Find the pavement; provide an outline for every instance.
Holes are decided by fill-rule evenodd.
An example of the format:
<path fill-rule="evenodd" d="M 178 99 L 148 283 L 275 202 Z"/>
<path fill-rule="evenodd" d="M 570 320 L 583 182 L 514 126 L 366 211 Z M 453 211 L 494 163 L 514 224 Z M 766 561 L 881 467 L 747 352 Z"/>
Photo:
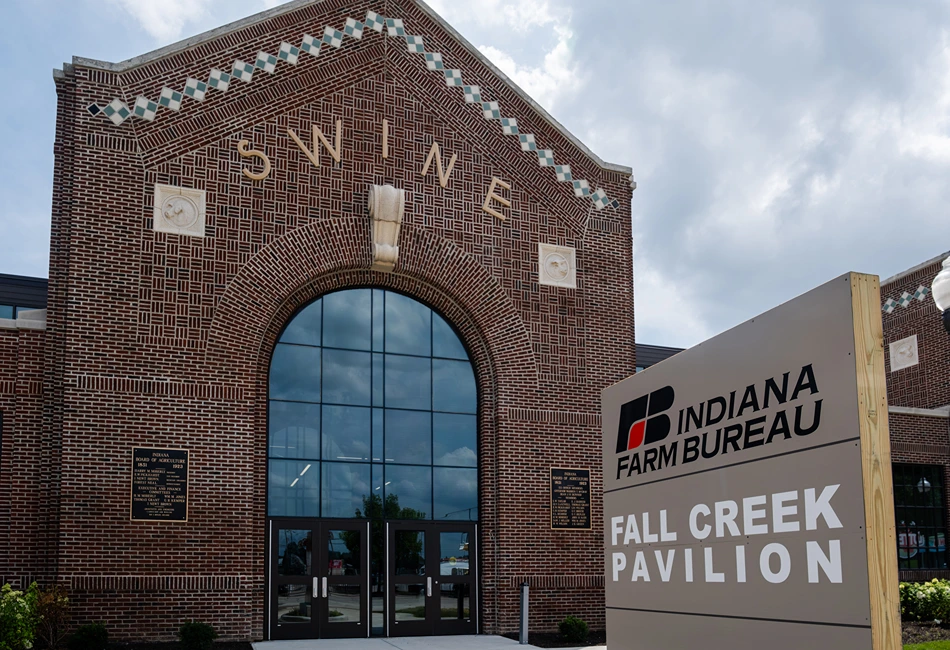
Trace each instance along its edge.
<path fill-rule="evenodd" d="M 257 642 L 252 644 L 254 650 L 470 650 L 516 650 L 520 648 L 532 649 L 538 646 L 528 645 L 521 646 L 518 642 L 501 636 L 485 635 L 454 636 L 406 637 L 351 639 L 292 640 Z M 592 646 L 587 648 L 565 649 L 560 650 L 606 650 L 606 646 Z"/>

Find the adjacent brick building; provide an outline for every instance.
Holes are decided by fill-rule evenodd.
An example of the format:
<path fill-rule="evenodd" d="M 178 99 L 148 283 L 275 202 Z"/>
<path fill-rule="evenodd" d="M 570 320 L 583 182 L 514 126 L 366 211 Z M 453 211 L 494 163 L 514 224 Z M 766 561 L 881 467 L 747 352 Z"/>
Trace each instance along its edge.
<path fill-rule="evenodd" d="M 632 171 L 598 159 L 420 1 L 299 1 L 119 64 L 77 58 L 54 75 L 58 97 L 48 308 L 1 321 L 0 579 L 21 587 L 33 580 L 63 584 L 73 597 L 75 622 L 104 621 L 115 639 L 169 638 L 186 618 L 211 622 L 226 639 L 515 631 L 520 582 L 532 586 L 532 629 L 550 630 L 569 613 L 604 626 L 600 489 L 600 389 L 635 372 L 631 235 Z M 551 468 L 589 470 L 590 520 L 552 521 Z"/>

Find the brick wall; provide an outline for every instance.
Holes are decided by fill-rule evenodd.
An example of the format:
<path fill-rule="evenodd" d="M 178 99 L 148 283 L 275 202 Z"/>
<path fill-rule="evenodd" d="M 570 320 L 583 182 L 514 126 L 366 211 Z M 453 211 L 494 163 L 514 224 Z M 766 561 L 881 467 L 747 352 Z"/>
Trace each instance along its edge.
<path fill-rule="evenodd" d="M 538 581 L 533 629 L 548 630 L 570 613 L 603 627 L 603 605 L 599 390 L 634 372 L 630 188 L 625 174 L 598 165 L 413 3 L 326 0 L 121 72 L 77 64 L 57 79 L 58 103 L 48 326 L 44 362 L 30 366 L 47 399 L 31 401 L 31 424 L 13 434 L 30 446 L 4 456 L 4 476 L 19 475 L 24 502 L 8 519 L 24 555 L 10 554 L 5 572 L 42 574 L 67 586 L 74 596 L 77 623 L 104 619 L 117 639 L 167 637 L 187 617 L 213 621 L 224 638 L 262 638 L 264 604 L 267 367 L 278 332 L 296 308 L 328 290 L 371 285 L 401 291 L 435 308 L 457 327 L 472 354 L 479 388 L 482 622 L 486 633 L 516 629 L 518 580 Z M 352 17 L 361 19 L 368 9 L 404 19 L 408 33 L 424 34 L 427 51 L 437 51 L 507 113 L 574 172 L 621 203 L 598 213 L 520 145 L 405 49 L 405 42 L 366 30 L 362 39 L 279 68 L 273 76 L 257 70 L 252 85 L 233 79 L 227 94 L 211 90 L 202 104 L 186 98 L 177 114 L 161 108 L 154 122 L 132 119 L 119 127 L 84 110 L 88 104 L 157 96 L 165 84 L 178 90 L 189 75 L 204 80 L 213 66 L 228 71 L 234 59 L 248 60 Z M 133 446 L 180 446 L 192 451 L 188 523 L 134 523 L 129 520 L 130 451 Z M 391 184 L 406 190 L 407 203 L 396 273 L 370 272 L 370 225 L 364 204 L 372 184 Z M 593 530 L 571 533 L 550 531 L 548 469 L 552 466 L 589 467 L 593 477 Z M 195 238 L 152 231 L 152 195 L 155 182 L 207 191 L 207 237 Z M 537 284 L 537 243 L 575 247 L 579 256 L 576 291 Z M 291 127 L 305 139 L 312 123 L 331 133 L 336 119 L 343 122 L 343 162 L 314 167 L 286 134 Z M 448 188 L 418 173 L 433 142 L 459 158 Z M 253 166 L 236 153 L 241 138 L 270 157 L 274 171 L 265 181 L 249 181 L 240 170 Z M 493 176 L 513 184 L 504 222 L 479 210 Z M 390 158 L 381 158 L 380 124 L 388 119 Z M 13 346 L 22 354 L 37 334 Z"/>

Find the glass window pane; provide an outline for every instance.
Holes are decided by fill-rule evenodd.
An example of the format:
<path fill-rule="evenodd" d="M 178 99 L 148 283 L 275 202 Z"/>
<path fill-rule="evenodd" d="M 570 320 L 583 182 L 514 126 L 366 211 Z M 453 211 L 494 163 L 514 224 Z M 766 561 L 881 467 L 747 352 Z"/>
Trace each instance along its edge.
<path fill-rule="evenodd" d="M 426 410 L 431 409 L 431 394 L 430 359 L 392 355 L 386 354 L 385 359 L 385 406 L 389 408 L 402 408 Z"/>
<path fill-rule="evenodd" d="M 270 460 L 268 466 L 268 514 L 272 516 L 300 516 L 315 517 L 319 516 L 319 474 L 320 464 L 303 461 Z"/>
<path fill-rule="evenodd" d="M 372 428 L 373 432 L 372 445 L 372 458 L 373 462 L 383 462 L 384 419 L 384 413 L 383 409 L 373 409 L 372 420 Z"/>
<path fill-rule="evenodd" d="M 371 289 L 356 289 L 329 294 L 323 297 L 323 346 L 362 350 L 371 350 L 372 317 Z"/>
<path fill-rule="evenodd" d="M 277 617 L 282 625 L 309 625 L 311 621 L 313 596 L 310 584 L 282 584 L 277 586 L 278 599 L 277 606 Z"/>
<path fill-rule="evenodd" d="M 433 373 L 433 410 L 438 411 L 461 413 L 476 413 L 477 407 L 477 399 L 474 375 L 470 363 L 466 362 L 434 359 L 432 363 Z"/>
<path fill-rule="evenodd" d="M 395 552 L 395 575 L 425 575 L 425 531 L 418 531 L 396 530 L 394 534 Z"/>
<path fill-rule="evenodd" d="M 323 471 L 322 516 L 326 518 L 354 518 L 362 515 L 368 508 L 371 490 L 370 483 L 370 464 L 323 462 L 322 467 Z"/>
<path fill-rule="evenodd" d="M 277 542 L 278 546 L 277 553 L 278 575 L 287 576 L 307 576 L 311 575 L 311 531 L 307 529 L 298 530 L 290 529 L 278 529 L 277 534 Z"/>
<path fill-rule="evenodd" d="M 431 519 L 432 505 L 431 497 L 432 484 L 430 467 L 386 465 L 385 470 L 385 478 L 386 506 L 387 516 L 390 512 L 395 513 L 394 519 Z"/>
<path fill-rule="evenodd" d="M 371 409 L 367 408 L 324 405 L 322 409 L 322 459 L 332 461 L 370 461 L 371 427 Z"/>
<path fill-rule="evenodd" d="M 315 346 L 321 346 L 321 329 L 322 307 L 321 300 L 317 300 L 297 313 L 281 335 L 280 342 L 301 344 Z"/>
<path fill-rule="evenodd" d="M 432 462 L 431 439 L 431 412 L 404 411 L 385 409 L 385 462 L 391 462 L 407 464 L 423 464 L 428 465 Z"/>
<path fill-rule="evenodd" d="M 461 583 L 443 582 L 440 586 L 440 608 L 442 620 L 469 620 L 470 616 L 470 584 L 466 582 Z"/>
<path fill-rule="evenodd" d="M 0 318 L 10 319 L 14 319 L 14 307 L 10 305 L 0 305 Z"/>
<path fill-rule="evenodd" d="M 373 354 L 372 381 L 372 405 L 381 407 L 384 405 L 383 398 L 384 381 L 383 364 L 383 354 Z"/>
<path fill-rule="evenodd" d="M 384 318 L 385 292 L 382 290 L 373 290 L 372 304 L 373 312 L 373 317 L 372 350 L 376 352 L 382 352 L 384 348 Z"/>
<path fill-rule="evenodd" d="M 434 457 L 433 464 L 472 467 L 477 467 L 477 417 L 473 415 L 462 415 L 434 413 L 433 418 L 433 433 Z"/>
<path fill-rule="evenodd" d="M 425 600 L 425 584 L 398 584 L 394 585 L 394 592 L 393 604 L 395 611 L 395 615 L 399 621 L 424 621 L 426 613 Z"/>
<path fill-rule="evenodd" d="M 320 402 L 320 349 L 291 345 L 278 344 L 275 348 L 270 369 L 270 399 L 313 402 Z"/>
<path fill-rule="evenodd" d="M 441 468 L 437 467 L 433 469 L 434 507 L 434 520 L 462 520 L 477 521 L 478 514 L 477 469 Z"/>
<path fill-rule="evenodd" d="M 367 406 L 371 405 L 372 377 L 372 355 L 368 353 L 339 350 L 323 349 L 323 373 L 324 381 L 322 402 L 328 404 L 346 404 Z"/>
<path fill-rule="evenodd" d="M 269 442 L 268 455 L 272 457 L 306 459 L 320 459 L 320 406 L 316 404 L 271 401 L 269 416 Z"/>
<path fill-rule="evenodd" d="M 433 345 L 433 356 L 454 359 L 468 360 L 468 356 L 463 345 L 456 334 L 448 324 L 437 314 L 433 313 L 432 325 Z"/>
<path fill-rule="evenodd" d="M 465 531 L 452 531 L 439 533 L 441 562 L 440 569 L 440 575 L 447 576 L 454 576 L 469 575 L 469 533 Z"/>
<path fill-rule="evenodd" d="M 387 292 L 385 304 L 386 323 L 385 330 L 386 342 L 386 352 L 393 353 L 427 356 L 431 356 L 431 310 L 419 303 L 407 297 L 394 293 Z"/>

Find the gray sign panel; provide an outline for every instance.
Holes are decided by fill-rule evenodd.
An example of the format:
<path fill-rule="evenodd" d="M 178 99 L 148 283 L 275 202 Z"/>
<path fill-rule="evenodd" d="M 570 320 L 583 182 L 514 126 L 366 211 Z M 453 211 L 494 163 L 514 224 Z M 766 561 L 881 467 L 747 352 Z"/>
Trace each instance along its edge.
<path fill-rule="evenodd" d="M 603 391 L 606 609 L 610 650 L 666 647 L 797 648 L 820 642 L 823 647 L 870 648 L 871 628 L 854 335 L 850 278 L 848 274 Z"/>

